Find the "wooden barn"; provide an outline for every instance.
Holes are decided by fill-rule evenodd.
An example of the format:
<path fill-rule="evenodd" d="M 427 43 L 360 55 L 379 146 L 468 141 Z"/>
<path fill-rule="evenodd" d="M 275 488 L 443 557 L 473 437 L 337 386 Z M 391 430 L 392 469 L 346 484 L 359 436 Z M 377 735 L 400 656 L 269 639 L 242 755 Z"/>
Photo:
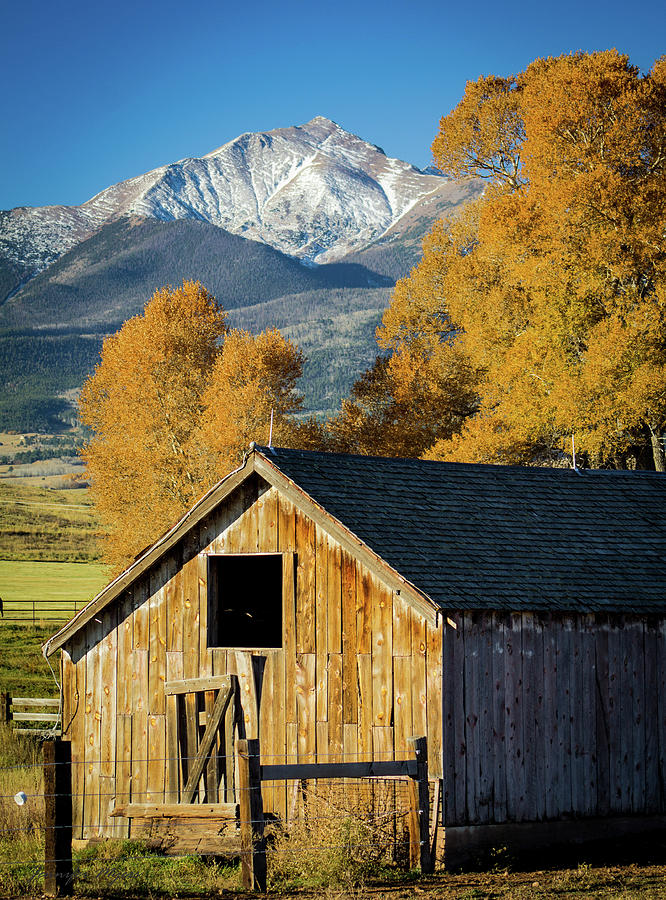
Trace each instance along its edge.
<path fill-rule="evenodd" d="M 168 532 L 45 644 L 45 655 L 62 648 L 63 734 L 72 744 L 75 839 L 129 836 L 151 816 L 170 821 L 214 815 L 216 804 L 235 803 L 234 737 L 259 737 L 263 763 L 403 759 L 410 735 L 426 734 L 434 812 L 446 841 L 447 863 L 472 847 L 565 839 L 663 825 L 666 804 L 666 476 L 647 472 L 568 470 L 469 465 L 316 453 L 253 446 L 242 467 L 217 484 Z M 264 809 L 284 819 L 293 812 L 293 786 L 283 781 L 265 788 Z"/>

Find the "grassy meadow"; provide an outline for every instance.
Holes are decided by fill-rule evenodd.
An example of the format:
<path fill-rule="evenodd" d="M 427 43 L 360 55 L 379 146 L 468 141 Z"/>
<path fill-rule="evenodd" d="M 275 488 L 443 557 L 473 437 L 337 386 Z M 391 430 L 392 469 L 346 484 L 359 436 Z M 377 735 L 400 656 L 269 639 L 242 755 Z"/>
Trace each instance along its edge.
<path fill-rule="evenodd" d="M 99 558 L 96 537 L 99 528 L 87 489 L 63 490 L 49 488 L 42 483 L 40 478 L 12 479 L 0 476 L 0 559 L 60 562 L 97 562 Z"/>
<path fill-rule="evenodd" d="M 17 696 L 57 696 L 58 689 L 48 665 L 41 654 L 41 644 L 52 634 L 103 586 L 108 578 L 100 562 L 96 539 L 99 528 L 89 494 L 86 488 L 67 489 L 51 486 L 60 482 L 48 476 L 14 477 L 5 465 L 0 467 L 0 596 L 3 600 L 4 618 L 0 618 L 0 691 L 7 691 Z M 19 435 L 0 434 L 0 444 L 4 454 L 16 452 L 22 446 Z M 59 661 L 55 657 L 52 663 L 58 675 Z M 33 623 L 33 602 L 37 621 Z M 23 622 L 14 621 L 18 616 Z"/>

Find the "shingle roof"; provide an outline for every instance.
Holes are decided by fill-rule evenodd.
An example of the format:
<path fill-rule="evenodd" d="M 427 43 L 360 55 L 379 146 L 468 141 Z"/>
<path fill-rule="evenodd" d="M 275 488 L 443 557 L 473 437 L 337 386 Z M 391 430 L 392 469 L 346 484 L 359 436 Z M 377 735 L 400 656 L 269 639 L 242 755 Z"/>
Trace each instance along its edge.
<path fill-rule="evenodd" d="M 666 474 L 603 470 L 574 470 L 462 464 L 319 453 L 257 447 L 274 465 L 423 593 L 443 608 L 470 609 L 666 612 Z"/>

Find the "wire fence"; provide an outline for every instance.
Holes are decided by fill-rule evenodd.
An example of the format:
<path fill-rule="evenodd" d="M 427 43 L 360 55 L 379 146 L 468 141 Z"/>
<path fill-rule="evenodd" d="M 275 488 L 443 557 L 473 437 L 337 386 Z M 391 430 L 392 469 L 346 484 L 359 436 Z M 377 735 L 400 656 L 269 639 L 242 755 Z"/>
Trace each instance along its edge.
<path fill-rule="evenodd" d="M 333 870 L 364 871 L 373 866 L 425 866 L 424 835 L 430 852 L 428 785 L 424 806 L 422 785 L 425 744 L 412 760 L 361 760 L 362 753 L 319 754 L 302 763 L 296 754 L 262 754 L 257 741 L 236 741 L 232 803 L 210 802 L 211 785 L 203 772 L 191 803 L 184 804 L 162 784 L 159 790 L 132 781 L 124 797 L 114 776 L 123 762 L 102 759 L 81 761 L 58 757 L 57 753 L 70 750 L 68 742 L 46 741 L 44 761 L 0 766 L 0 892 L 9 886 L 65 892 L 92 875 L 110 889 L 117 880 L 123 880 L 141 854 L 156 851 L 153 876 L 159 878 L 158 869 L 172 866 L 173 855 L 199 853 L 217 860 L 218 868 L 240 858 L 243 886 L 265 889 L 267 865 L 274 878 L 284 878 L 295 871 L 319 876 Z M 135 774 L 143 761 L 165 773 L 170 762 L 179 764 L 181 791 L 194 757 L 156 757 L 131 760 Z M 110 860 L 102 842 L 116 837 L 137 842 L 134 850 L 121 850 Z M 372 775 L 377 766 L 394 766 L 396 775 Z M 221 782 L 214 789 L 214 797 L 229 796 L 229 786 Z M 86 841 L 93 849 L 81 850 Z"/>

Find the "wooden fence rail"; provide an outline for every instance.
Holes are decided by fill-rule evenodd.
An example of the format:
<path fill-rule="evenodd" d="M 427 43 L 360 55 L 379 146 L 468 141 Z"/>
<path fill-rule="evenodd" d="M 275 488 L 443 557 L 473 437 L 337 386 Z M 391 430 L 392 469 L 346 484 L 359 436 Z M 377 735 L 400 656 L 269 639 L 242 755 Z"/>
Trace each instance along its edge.
<path fill-rule="evenodd" d="M 13 730 L 23 733 L 42 734 L 47 732 L 55 737 L 61 735 L 61 722 L 60 701 L 56 698 L 31 698 L 15 697 L 8 693 L 1 693 L 0 698 L 0 722 L 12 726 Z M 35 727 L 39 723 L 44 723 L 43 727 Z"/>

